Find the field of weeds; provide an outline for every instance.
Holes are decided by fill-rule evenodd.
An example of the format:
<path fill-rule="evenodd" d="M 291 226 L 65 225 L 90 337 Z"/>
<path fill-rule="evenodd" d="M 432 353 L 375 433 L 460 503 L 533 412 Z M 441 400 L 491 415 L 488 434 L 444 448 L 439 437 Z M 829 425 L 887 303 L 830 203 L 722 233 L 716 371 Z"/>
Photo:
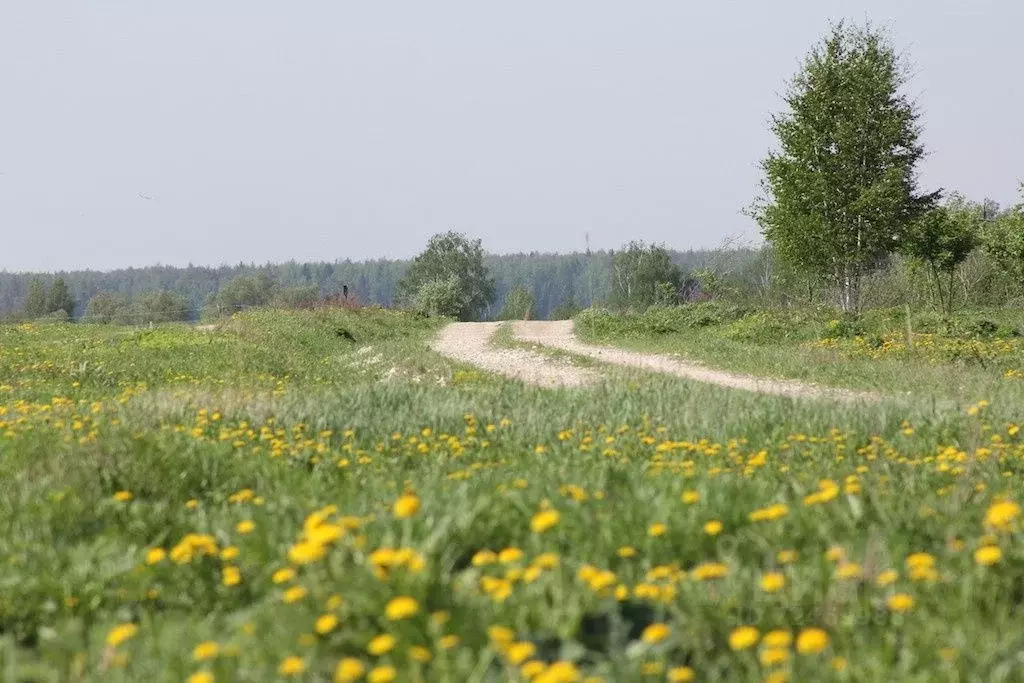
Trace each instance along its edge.
<path fill-rule="evenodd" d="M 537 390 L 453 364 L 427 351 L 434 322 L 388 311 L 248 312 L 213 330 L 63 325 L 0 327 L 0 673 L 9 681 L 534 681 L 922 681 L 1021 680 L 1024 573 L 1020 507 L 1024 449 L 1019 403 L 998 382 L 1019 384 L 998 368 L 982 368 L 993 395 L 961 400 L 957 392 L 925 392 L 859 405 L 788 400 L 636 373 L 581 390 Z M 940 358 L 931 365 L 952 372 L 958 360 Z M 857 353 L 856 334 L 836 342 Z M 892 362 L 868 353 L 856 363 Z"/>

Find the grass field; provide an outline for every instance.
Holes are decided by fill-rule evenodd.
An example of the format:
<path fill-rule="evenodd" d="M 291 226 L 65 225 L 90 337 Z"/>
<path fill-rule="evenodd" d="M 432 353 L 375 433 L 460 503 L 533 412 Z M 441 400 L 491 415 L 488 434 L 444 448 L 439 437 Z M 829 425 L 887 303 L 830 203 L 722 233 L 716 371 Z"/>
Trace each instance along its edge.
<path fill-rule="evenodd" d="M 0 678 L 12 681 L 535 681 L 946 681 L 1022 679 L 1024 558 L 1019 536 L 1022 460 L 1018 385 L 1001 364 L 970 368 L 952 356 L 926 362 L 937 371 L 912 386 L 915 392 L 865 405 L 799 402 L 618 370 L 592 389 L 534 389 L 448 362 L 425 347 L 438 323 L 388 311 L 246 312 L 211 332 L 176 326 L 141 329 L 78 325 L 0 326 Z M 847 385 L 864 387 L 872 369 L 891 378 L 868 388 L 899 388 L 900 378 L 919 374 L 884 357 L 844 359 L 839 349 L 810 347 L 821 338 L 793 343 L 842 367 L 860 368 Z M 590 329 L 588 335 L 631 345 L 691 350 L 686 337 Z M 736 339 L 736 357 L 704 355 L 740 369 L 762 368 L 738 352 L 757 345 Z M 944 372 L 978 384 L 949 392 L 938 379 Z M 817 366 L 802 377 L 828 379 Z"/>

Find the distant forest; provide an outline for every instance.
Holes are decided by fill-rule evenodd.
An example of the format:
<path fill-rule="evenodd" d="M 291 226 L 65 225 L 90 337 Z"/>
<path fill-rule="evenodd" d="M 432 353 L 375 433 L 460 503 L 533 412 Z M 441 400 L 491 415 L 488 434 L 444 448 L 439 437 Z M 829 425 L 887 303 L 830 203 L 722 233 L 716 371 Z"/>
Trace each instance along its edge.
<path fill-rule="evenodd" d="M 155 292 L 175 292 L 187 298 L 190 319 L 198 320 L 203 308 L 227 284 L 240 275 L 263 275 L 281 288 L 317 288 L 323 297 L 340 294 L 345 285 L 362 305 L 396 306 L 398 284 L 408 268 L 410 260 L 382 260 L 357 262 L 346 260 L 333 262 L 225 265 L 214 267 L 197 266 L 177 267 L 160 265 L 103 272 L 87 270 L 48 274 L 0 272 L 0 317 L 17 313 L 24 308 L 32 279 L 40 276 L 47 288 L 59 277 L 65 281 L 75 302 L 74 317 L 80 319 L 94 295 L 102 292 L 130 297 Z M 485 317 L 494 318 L 503 309 L 507 295 L 518 284 L 532 292 L 535 318 L 548 318 L 555 308 L 568 304 L 583 308 L 607 300 L 611 291 L 613 251 L 596 251 L 588 253 L 555 254 L 537 253 L 486 256 L 485 263 L 496 284 L 496 295 Z M 669 251 L 673 261 L 686 273 L 708 266 L 722 253 L 718 251 Z M 757 251 L 740 251 L 732 254 L 754 257 Z"/>

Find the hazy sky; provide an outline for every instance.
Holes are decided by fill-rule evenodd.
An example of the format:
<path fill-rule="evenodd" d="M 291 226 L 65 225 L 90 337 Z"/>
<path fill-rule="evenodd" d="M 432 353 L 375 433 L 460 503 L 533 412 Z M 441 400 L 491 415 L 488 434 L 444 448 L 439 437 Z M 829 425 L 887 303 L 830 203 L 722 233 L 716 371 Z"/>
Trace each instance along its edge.
<path fill-rule="evenodd" d="M 739 212 L 757 192 L 757 162 L 772 142 L 765 124 L 801 57 L 832 20 L 847 17 L 884 24 L 917 66 L 911 90 L 923 109 L 928 158 L 922 173 L 924 183 L 1010 203 L 1024 171 L 1022 2 L 1006 0 L 724 2 L 708 0 L 448 2 L 209 0 L 3 0 L 0 4 L 0 270 L 107 268 L 118 266 L 410 256 L 435 232 L 453 228 L 481 237 L 491 252 L 582 250 L 586 232 L 593 248 L 614 247 L 634 237 L 684 248 L 716 245 L 727 234 L 757 235 L 756 227 Z"/>

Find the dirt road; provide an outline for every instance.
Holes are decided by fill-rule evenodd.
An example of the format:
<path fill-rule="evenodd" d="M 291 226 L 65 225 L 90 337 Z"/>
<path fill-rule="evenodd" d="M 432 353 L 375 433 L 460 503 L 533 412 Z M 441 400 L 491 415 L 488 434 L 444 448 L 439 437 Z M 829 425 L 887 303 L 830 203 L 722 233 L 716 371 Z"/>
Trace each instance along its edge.
<path fill-rule="evenodd" d="M 514 335 L 519 340 L 593 358 L 602 362 L 669 374 L 690 380 L 736 389 L 786 397 L 854 401 L 872 401 L 878 398 L 876 394 L 818 386 L 797 381 L 767 378 L 716 370 L 691 361 L 666 355 L 636 352 L 613 347 L 592 345 L 579 341 L 574 334 L 571 321 L 521 321 L 513 323 Z M 489 342 L 501 323 L 456 323 L 445 328 L 434 343 L 434 349 L 451 358 L 530 383 L 547 387 L 572 387 L 585 385 L 597 380 L 597 373 L 570 365 L 563 360 L 522 349 L 493 348 Z"/>

